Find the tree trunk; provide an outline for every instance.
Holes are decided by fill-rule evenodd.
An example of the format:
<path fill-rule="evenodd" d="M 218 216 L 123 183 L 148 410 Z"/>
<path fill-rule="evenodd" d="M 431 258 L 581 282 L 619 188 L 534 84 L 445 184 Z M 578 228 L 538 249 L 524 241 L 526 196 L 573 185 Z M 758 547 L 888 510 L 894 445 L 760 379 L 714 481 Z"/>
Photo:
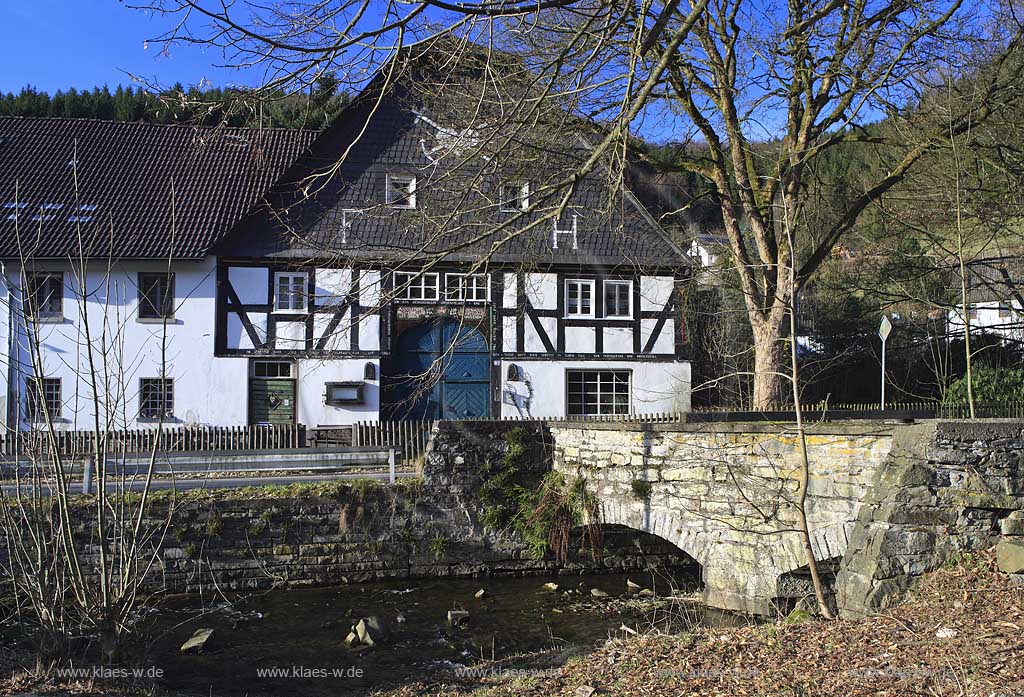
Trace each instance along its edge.
<path fill-rule="evenodd" d="M 781 397 L 782 373 L 783 368 L 781 348 L 782 344 L 782 323 L 762 320 L 753 324 L 754 356 L 754 379 L 752 408 L 756 410 L 768 409 L 778 405 Z"/>

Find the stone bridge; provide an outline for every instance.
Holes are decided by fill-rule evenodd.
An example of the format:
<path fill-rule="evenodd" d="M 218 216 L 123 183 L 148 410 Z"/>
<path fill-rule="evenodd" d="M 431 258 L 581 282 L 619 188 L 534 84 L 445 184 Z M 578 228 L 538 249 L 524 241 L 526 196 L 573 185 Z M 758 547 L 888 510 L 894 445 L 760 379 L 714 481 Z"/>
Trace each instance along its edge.
<path fill-rule="evenodd" d="M 876 422 L 816 425 L 809 429 L 810 476 L 806 508 L 812 533 L 812 547 L 845 615 L 874 612 L 907 588 L 914 576 L 937 567 L 952 552 L 990 547 L 1000 535 L 1024 533 L 1024 426 L 1020 421 L 936 422 L 900 426 Z M 701 564 L 706 603 L 715 607 L 765 614 L 809 593 L 809 579 L 793 499 L 801 466 L 795 433 L 773 424 L 591 424 L 553 424 L 554 467 L 569 477 L 584 476 L 599 499 L 604 523 L 628 526 L 668 540 Z"/>

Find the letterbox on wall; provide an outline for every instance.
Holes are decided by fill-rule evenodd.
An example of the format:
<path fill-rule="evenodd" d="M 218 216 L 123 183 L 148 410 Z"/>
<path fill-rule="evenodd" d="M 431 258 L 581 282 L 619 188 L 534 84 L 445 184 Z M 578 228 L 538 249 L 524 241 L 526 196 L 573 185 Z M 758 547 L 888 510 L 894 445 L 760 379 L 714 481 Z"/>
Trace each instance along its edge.
<path fill-rule="evenodd" d="M 364 382 L 352 381 L 350 382 L 330 382 L 325 384 L 325 404 L 330 405 L 362 404 L 364 400 L 363 392 Z"/>

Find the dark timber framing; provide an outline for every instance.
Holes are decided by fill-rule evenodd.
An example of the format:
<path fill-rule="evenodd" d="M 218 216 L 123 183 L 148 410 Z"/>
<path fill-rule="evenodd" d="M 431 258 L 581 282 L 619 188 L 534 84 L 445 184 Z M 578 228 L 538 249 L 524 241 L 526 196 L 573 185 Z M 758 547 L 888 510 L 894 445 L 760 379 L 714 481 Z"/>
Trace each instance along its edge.
<path fill-rule="evenodd" d="M 492 317 L 490 339 L 492 359 L 673 362 L 687 359 L 682 297 L 685 279 L 677 270 L 653 269 L 640 273 L 630 266 L 622 269 L 605 267 L 531 268 L 492 265 L 489 271 L 490 301 L 470 304 L 488 306 Z M 316 261 L 300 266 L 284 262 L 253 259 L 221 259 L 217 265 L 216 355 L 294 358 L 380 358 L 391 353 L 393 310 L 398 305 L 434 306 L 460 304 L 464 301 L 446 301 L 444 284 L 439 285 L 439 300 L 394 300 L 377 308 L 360 305 L 360 290 L 363 272 L 371 269 L 381 271 L 380 296 L 385 299 L 394 291 L 392 270 L 380 264 L 351 265 L 351 287 L 345 296 L 325 306 L 316 305 Z M 306 272 L 308 299 L 305 313 L 274 313 L 274 274 L 281 272 Z M 260 268 L 267 271 L 267 303 L 242 303 L 228 281 L 228 267 Z M 570 279 L 594 280 L 594 318 L 566 318 L 566 281 Z M 603 317 L 605 280 L 627 280 L 631 282 L 631 317 L 618 319 Z M 554 310 L 537 308 L 529 301 L 525 284 L 527 274 L 554 274 L 557 300 Z M 642 310 L 641 277 L 672 277 L 674 286 L 665 305 L 659 309 Z M 299 321 L 305 324 L 305 349 L 274 349 L 279 324 Z M 628 353 L 606 353 L 604 332 L 609 326 L 631 329 L 633 351 Z M 577 327 L 594 329 L 594 352 L 582 352 L 567 344 L 566 329 Z M 254 348 L 227 348 L 228 316 L 236 315 Z M 366 350 L 364 316 L 375 313 L 379 316 L 379 350 Z M 328 344 L 348 313 L 350 324 L 348 349 L 329 349 Z M 674 320 L 673 353 L 653 353 L 669 319 Z M 516 307 L 504 307 L 504 273 L 516 274 Z M 516 330 L 515 350 L 504 351 L 505 319 L 514 317 Z M 267 315 L 266 342 L 259 342 L 259 332 L 248 319 L 248 312 Z M 525 346 L 527 325 L 533 328 L 544 350 L 528 353 Z M 447 265 L 429 269 L 444 279 L 448 273 L 465 273 L 465 266 Z M 330 315 L 322 337 L 315 336 L 316 315 Z M 643 337 L 643 320 L 655 320 L 650 335 Z M 554 319 L 554 335 L 545 329 L 543 319 Z"/>

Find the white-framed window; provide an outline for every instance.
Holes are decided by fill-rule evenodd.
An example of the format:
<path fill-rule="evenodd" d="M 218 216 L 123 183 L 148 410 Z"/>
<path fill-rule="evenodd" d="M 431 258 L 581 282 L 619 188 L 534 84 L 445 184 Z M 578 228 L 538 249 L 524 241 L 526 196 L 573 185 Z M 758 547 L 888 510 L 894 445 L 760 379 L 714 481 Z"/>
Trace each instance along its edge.
<path fill-rule="evenodd" d="M 1011 317 L 1011 307 L 1009 304 L 1000 302 L 998 305 L 998 317 L 1003 319 Z"/>
<path fill-rule="evenodd" d="M 608 318 L 630 318 L 632 314 L 632 282 L 628 280 L 605 280 L 603 285 L 604 297 L 604 316 Z"/>
<path fill-rule="evenodd" d="M 566 280 L 566 317 L 589 318 L 594 318 L 594 306 L 595 284 L 594 280 L 574 279 Z"/>
<path fill-rule="evenodd" d="M 394 289 L 396 298 L 408 300 L 439 300 L 439 273 L 399 272 L 395 271 L 394 276 Z"/>
<path fill-rule="evenodd" d="M 446 295 L 449 300 L 471 302 L 485 302 L 489 300 L 489 280 L 487 274 L 446 273 Z"/>
<path fill-rule="evenodd" d="M 630 414 L 630 394 L 631 370 L 566 370 L 567 388 L 567 415 L 572 416 L 625 415 Z"/>
<path fill-rule="evenodd" d="M 510 181 L 501 183 L 499 193 L 500 199 L 499 203 L 501 212 L 523 212 L 529 209 L 530 201 L 530 186 L 529 182 L 521 181 Z"/>
<path fill-rule="evenodd" d="M 415 209 L 417 204 L 416 190 L 417 180 L 414 175 L 387 174 L 386 189 L 387 204 L 394 208 L 407 209 Z"/>
<path fill-rule="evenodd" d="M 307 274 L 303 272 L 276 272 L 274 276 L 274 312 L 305 312 L 307 308 L 308 280 Z"/>

